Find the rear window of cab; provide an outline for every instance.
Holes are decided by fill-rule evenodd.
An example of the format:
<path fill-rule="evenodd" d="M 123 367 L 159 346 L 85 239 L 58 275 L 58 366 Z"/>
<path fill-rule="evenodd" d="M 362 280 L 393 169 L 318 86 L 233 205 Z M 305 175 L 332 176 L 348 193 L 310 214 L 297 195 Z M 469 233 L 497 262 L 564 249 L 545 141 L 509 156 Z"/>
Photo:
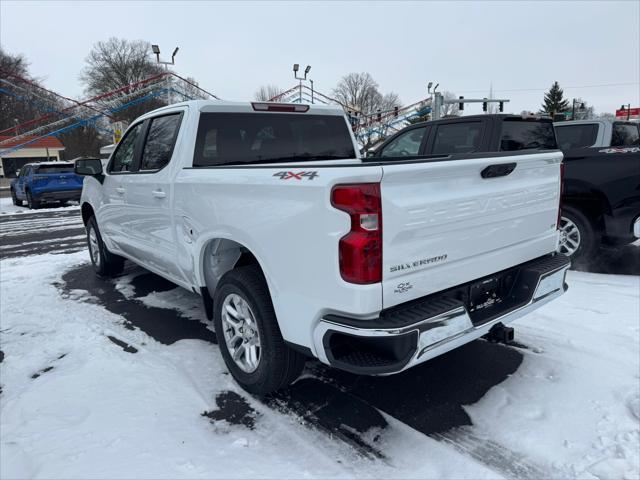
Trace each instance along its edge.
<path fill-rule="evenodd" d="M 300 163 L 305 161 L 347 159 L 356 158 L 354 147 L 349 127 L 344 117 L 340 115 L 317 115 L 302 113 L 202 113 L 200 117 L 193 162 L 193 167 L 204 167 L 208 166 L 290 162 Z"/>

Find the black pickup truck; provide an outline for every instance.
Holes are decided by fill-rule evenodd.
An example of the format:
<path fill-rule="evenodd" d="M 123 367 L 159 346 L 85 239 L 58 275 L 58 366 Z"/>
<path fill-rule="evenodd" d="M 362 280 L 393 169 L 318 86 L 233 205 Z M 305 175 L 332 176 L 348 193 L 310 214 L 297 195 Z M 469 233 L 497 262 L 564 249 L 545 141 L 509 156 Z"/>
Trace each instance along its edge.
<path fill-rule="evenodd" d="M 592 259 L 601 243 L 618 245 L 632 242 L 640 236 L 640 147 L 637 136 L 626 125 L 625 130 L 624 145 L 617 147 L 603 147 L 581 146 L 563 150 L 565 163 L 562 217 L 560 221 L 561 236 L 559 251 L 571 257 L 574 263 Z M 480 115 L 448 118 L 411 125 L 388 138 L 373 150 L 368 152 L 369 157 L 434 156 L 434 161 L 450 154 L 475 154 L 489 152 L 502 152 L 507 155 L 514 151 L 559 149 L 552 121 L 542 117 L 502 114 L 492 115 Z"/>

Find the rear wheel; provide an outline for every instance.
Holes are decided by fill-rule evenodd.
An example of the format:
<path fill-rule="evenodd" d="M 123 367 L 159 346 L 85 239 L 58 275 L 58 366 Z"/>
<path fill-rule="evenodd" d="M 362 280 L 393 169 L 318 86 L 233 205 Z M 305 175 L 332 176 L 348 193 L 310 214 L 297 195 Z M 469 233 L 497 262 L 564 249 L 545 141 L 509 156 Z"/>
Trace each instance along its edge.
<path fill-rule="evenodd" d="M 561 253 L 568 256 L 577 264 L 587 262 L 594 259 L 594 256 L 601 242 L 601 236 L 597 233 L 593 224 L 583 213 L 576 209 L 569 207 L 565 207 L 562 211 L 560 225 L 560 240 L 558 250 Z"/>
<path fill-rule="evenodd" d="M 23 201 L 18 199 L 14 189 L 12 187 L 11 191 L 12 203 L 17 206 L 22 206 L 23 202 Z"/>
<path fill-rule="evenodd" d="M 86 227 L 87 237 L 87 241 L 91 260 L 96 274 L 104 277 L 113 276 L 121 273 L 124 267 L 124 258 L 123 258 L 108 251 L 101 237 L 95 217 L 91 217 L 87 223 Z"/>
<path fill-rule="evenodd" d="M 39 201 L 34 199 L 30 190 L 27 190 L 26 194 L 27 200 L 27 202 L 29 209 L 36 209 L 40 207 L 40 203 Z"/>
<path fill-rule="evenodd" d="M 227 367 L 234 378 L 244 389 L 251 393 L 262 395 L 278 390 L 287 386 L 299 376 L 304 366 L 305 357 L 287 346 L 282 337 L 266 283 L 261 270 L 255 264 L 232 270 L 225 274 L 220 281 L 214 296 L 214 324 L 220 350 Z"/>

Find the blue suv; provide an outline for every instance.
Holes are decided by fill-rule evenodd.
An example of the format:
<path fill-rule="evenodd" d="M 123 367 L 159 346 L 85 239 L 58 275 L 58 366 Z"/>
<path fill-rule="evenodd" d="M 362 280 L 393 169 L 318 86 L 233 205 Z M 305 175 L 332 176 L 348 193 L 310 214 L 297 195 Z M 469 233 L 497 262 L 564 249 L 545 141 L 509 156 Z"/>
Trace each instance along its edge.
<path fill-rule="evenodd" d="M 12 180 L 10 188 L 14 205 L 22 205 L 25 200 L 29 208 L 34 209 L 47 202 L 64 202 L 80 199 L 84 177 L 79 176 L 74 173 L 74 164 L 62 162 L 43 162 L 27 164 L 21 168 L 18 177 Z"/>

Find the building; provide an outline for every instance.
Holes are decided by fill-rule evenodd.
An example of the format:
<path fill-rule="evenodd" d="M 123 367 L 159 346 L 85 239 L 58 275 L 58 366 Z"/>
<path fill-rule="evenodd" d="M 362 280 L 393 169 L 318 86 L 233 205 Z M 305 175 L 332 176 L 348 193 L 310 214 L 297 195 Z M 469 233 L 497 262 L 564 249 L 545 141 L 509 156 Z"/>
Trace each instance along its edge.
<path fill-rule="evenodd" d="M 37 137 L 22 137 L 13 141 L 11 136 L 0 136 L 0 177 L 7 177 L 11 178 L 16 176 L 16 171 L 27 163 L 42 161 L 61 161 L 61 153 L 65 148 L 58 138 L 49 136 L 41 138 L 18 150 L 4 154 L 3 151 L 32 140 Z"/>

